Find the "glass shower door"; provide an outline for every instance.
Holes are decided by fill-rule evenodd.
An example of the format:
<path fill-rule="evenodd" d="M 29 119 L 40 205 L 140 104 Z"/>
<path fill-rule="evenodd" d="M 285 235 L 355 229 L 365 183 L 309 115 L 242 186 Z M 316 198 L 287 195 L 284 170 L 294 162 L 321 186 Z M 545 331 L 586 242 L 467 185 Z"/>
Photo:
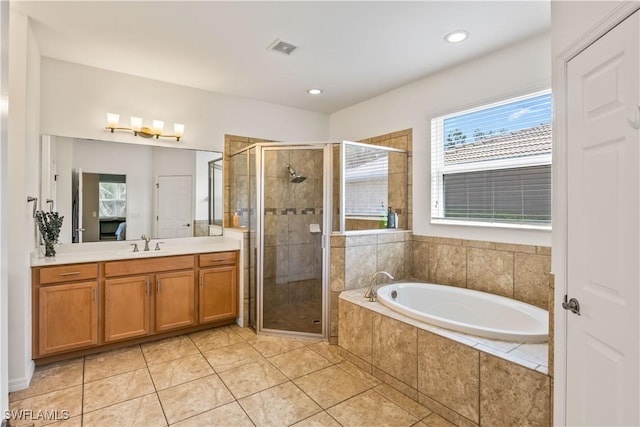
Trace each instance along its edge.
<path fill-rule="evenodd" d="M 324 151 L 322 145 L 316 148 L 289 146 L 263 148 L 262 169 L 262 192 L 263 200 L 261 212 L 262 279 L 261 294 L 261 330 L 281 331 L 305 334 L 324 334 L 323 286 L 324 252 L 323 246 L 324 212 Z"/>

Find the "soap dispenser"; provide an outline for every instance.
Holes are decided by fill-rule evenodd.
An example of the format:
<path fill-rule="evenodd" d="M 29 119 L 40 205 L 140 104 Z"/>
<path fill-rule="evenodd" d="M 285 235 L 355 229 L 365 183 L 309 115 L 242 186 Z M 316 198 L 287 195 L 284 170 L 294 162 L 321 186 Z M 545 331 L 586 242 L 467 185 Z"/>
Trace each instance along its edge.
<path fill-rule="evenodd" d="M 398 224 L 397 223 L 397 218 L 398 220 L 397 214 L 392 209 L 389 205 L 388 209 L 387 220 L 387 228 L 397 228 Z"/>

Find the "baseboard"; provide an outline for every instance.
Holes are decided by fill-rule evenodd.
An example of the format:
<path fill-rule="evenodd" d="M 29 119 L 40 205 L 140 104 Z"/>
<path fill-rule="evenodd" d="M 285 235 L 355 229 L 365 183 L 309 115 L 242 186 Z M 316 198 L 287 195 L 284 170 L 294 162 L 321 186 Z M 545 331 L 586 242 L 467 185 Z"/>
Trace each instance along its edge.
<path fill-rule="evenodd" d="M 13 392 L 25 389 L 29 387 L 32 378 L 34 373 L 35 367 L 35 363 L 31 360 L 28 365 L 26 370 L 25 377 L 13 379 L 10 379 L 8 385 L 8 391 Z"/>

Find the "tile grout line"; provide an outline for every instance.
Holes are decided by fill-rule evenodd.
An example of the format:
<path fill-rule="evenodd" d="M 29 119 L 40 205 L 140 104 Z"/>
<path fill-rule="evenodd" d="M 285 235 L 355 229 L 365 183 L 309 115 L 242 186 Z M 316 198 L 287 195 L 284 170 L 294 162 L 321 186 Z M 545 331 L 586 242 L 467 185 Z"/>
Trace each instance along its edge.
<path fill-rule="evenodd" d="M 159 404 L 164 418 L 167 426 L 169 426 L 169 424 L 165 409 L 159 396 L 158 392 L 153 376 L 150 371 L 148 362 L 144 352 L 142 348 L 142 345 L 138 344 L 139 349 L 142 355 L 143 359 L 145 363 L 145 367 L 150 378 L 155 392 L 155 396 Z"/>

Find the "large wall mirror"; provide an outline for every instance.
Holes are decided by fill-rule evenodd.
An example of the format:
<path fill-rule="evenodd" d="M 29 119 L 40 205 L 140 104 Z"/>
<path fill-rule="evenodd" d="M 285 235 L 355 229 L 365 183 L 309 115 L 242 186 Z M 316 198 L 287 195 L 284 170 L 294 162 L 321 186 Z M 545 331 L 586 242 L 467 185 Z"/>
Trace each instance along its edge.
<path fill-rule="evenodd" d="M 41 196 L 43 209 L 51 206 L 46 200 L 53 200 L 53 208 L 65 217 L 58 242 L 65 243 L 129 240 L 139 240 L 142 234 L 158 239 L 222 235 L 223 193 L 222 153 L 219 152 L 91 140 L 45 135 L 42 139 L 42 181 Z"/>

